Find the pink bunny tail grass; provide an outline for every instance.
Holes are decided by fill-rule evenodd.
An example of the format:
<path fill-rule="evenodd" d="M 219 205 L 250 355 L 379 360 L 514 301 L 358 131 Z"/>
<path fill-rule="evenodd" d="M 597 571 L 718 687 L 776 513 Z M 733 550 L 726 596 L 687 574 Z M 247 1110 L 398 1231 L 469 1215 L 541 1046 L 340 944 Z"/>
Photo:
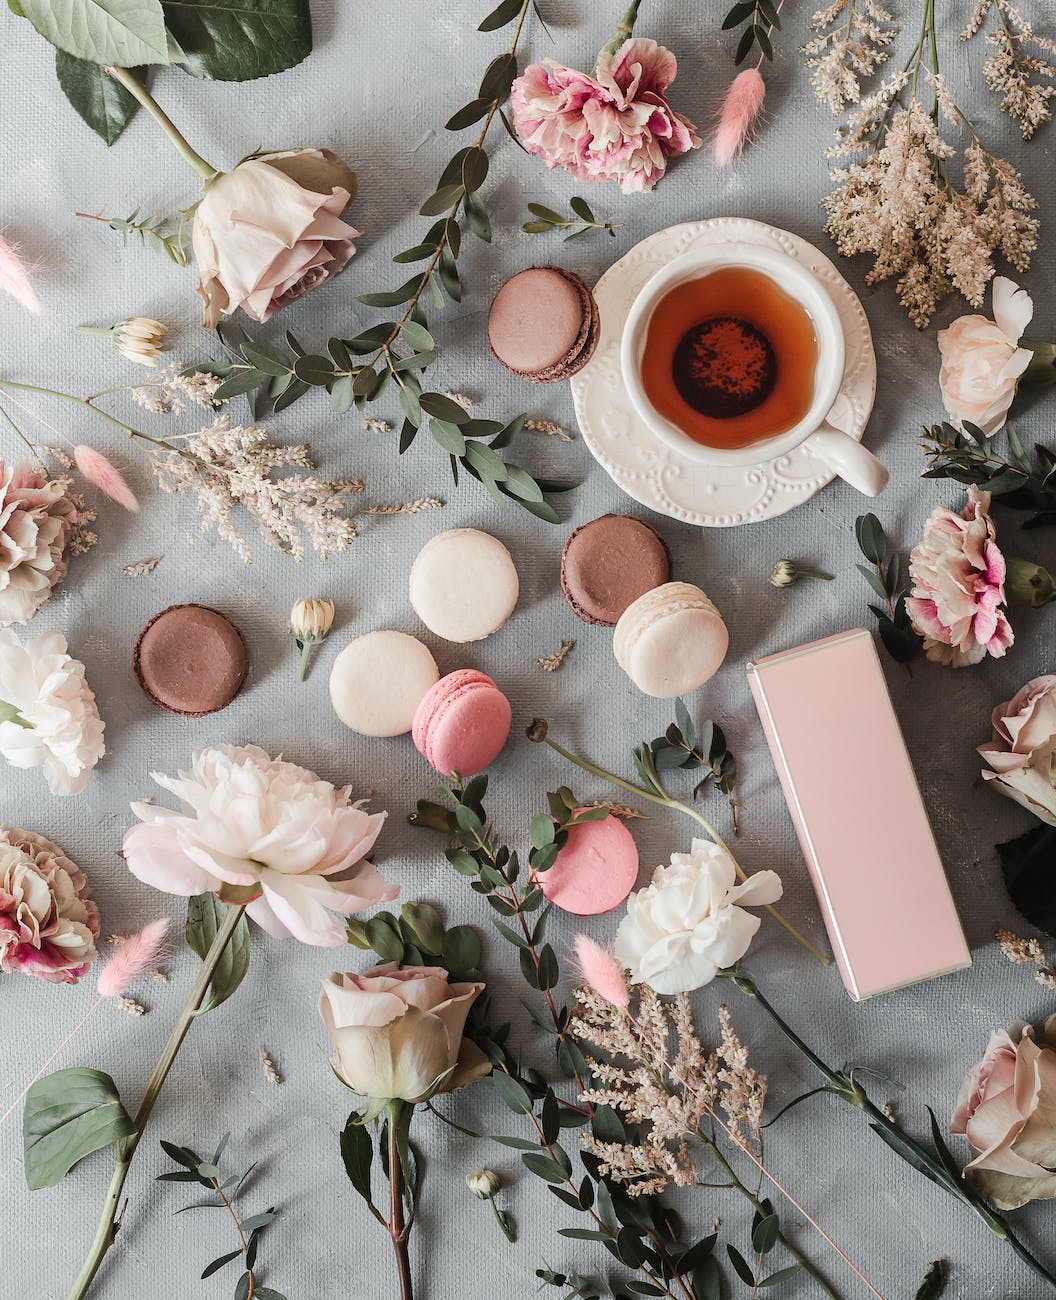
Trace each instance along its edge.
<path fill-rule="evenodd" d="M 122 474 L 110 460 L 99 452 L 82 444 L 74 446 L 74 456 L 77 466 L 87 481 L 97 487 L 107 496 L 131 512 L 138 512 L 139 508 L 138 500 Z"/>
<path fill-rule="evenodd" d="M 722 104 L 712 142 L 713 157 L 720 167 L 728 166 L 743 150 L 756 133 L 758 120 L 765 100 L 765 83 L 758 69 L 752 68 L 741 72 L 732 82 Z"/>
<path fill-rule="evenodd" d="M 40 315 L 42 309 L 39 299 L 30 279 L 30 273 L 18 255 L 18 245 L 11 245 L 0 235 L 0 288 L 11 296 L 29 311 Z"/>
<path fill-rule="evenodd" d="M 107 961 L 98 980 L 97 988 L 101 997 L 115 997 L 124 994 L 131 985 L 153 967 L 159 954 L 164 946 L 169 925 L 168 917 L 149 924 L 137 933 L 124 940 Z"/>
<path fill-rule="evenodd" d="M 619 1008 L 627 1009 L 630 1000 L 629 991 L 625 972 L 610 952 L 586 936 L 578 933 L 573 940 L 579 971 L 586 985 L 594 992 Z"/>

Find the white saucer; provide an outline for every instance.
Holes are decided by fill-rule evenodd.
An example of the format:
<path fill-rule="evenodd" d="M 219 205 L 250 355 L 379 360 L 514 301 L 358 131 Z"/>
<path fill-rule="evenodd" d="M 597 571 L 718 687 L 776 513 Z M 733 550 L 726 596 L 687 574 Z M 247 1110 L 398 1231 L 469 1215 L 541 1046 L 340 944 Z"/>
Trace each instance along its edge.
<path fill-rule="evenodd" d="M 590 451 L 618 486 L 642 505 L 673 518 L 708 527 L 726 527 L 773 518 L 804 502 L 836 475 L 804 446 L 778 458 L 749 467 L 707 466 L 653 438 L 637 416 L 623 383 L 620 364 L 620 339 L 629 308 L 646 280 L 673 257 L 704 244 L 735 242 L 774 245 L 809 268 L 834 300 L 845 332 L 846 362 L 842 386 L 828 418 L 830 422 L 860 441 L 872 409 L 876 386 L 876 362 L 868 322 L 861 302 L 830 260 L 804 239 L 761 222 L 739 218 L 720 218 L 676 225 L 644 239 L 604 273 L 593 290 L 602 316 L 599 344 L 589 364 L 570 381 L 578 424 Z"/>

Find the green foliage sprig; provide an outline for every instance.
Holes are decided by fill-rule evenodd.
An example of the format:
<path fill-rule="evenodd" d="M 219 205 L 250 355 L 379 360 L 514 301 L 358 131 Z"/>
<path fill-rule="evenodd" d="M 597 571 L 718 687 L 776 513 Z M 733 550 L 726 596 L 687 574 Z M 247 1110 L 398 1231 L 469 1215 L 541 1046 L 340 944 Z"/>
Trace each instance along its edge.
<path fill-rule="evenodd" d="M 543 494 L 567 490 L 572 485 L 536 478 L 498 454 L 513 445 L 524 427 L 524 414 L 503 422 L 473 417 L 446 393 L 425 390 L 422 377 L 438 358 L 438 347 L 426 313 L 426 299 L 439 311 L 447 299 L 459 303 L 463 289 L 457 263 L 466 230 L 487 243 L 491 238 L 490 222 L 479 192 L 489 173 L 489 156 L 484 146 L 496 117 L 503 121 L 503 107 L 517 72 L 517 49 L 532 0 L 520 0 L 519 5 L 503 4 L 484 20 L 483 31 L 515 23 L 509 47 L 488 64 L 475 98 L 452 116 L 447 128 L 455 132 L 481 123 L 474 142 L 456 151 L 441 174 L 435 190 L 420 208 L 421 215 L 436 218 L 419 242 L 393 256 L 397 264 L 420 264 L 420 269 L 395 289 L 360 294 L 358 301 L 375 308 L 401 308 L 393 316 L 350 337 L 331 337 L 325 354 L 309 352 L 291 332 L 285 335 L 286 348 L 248 340 L 241 342 L 216 397 L 220 400 L 248 392 L 262 396 L 275 412 L 285 409 L 314 388 L 328 391 L 335 414 L 346 414 L 395 391 L 403 417 L 398 443 L 399 454 L 405 453 L 423 428 L 448 459 L 455 485 L 462 473 L 481 483 L 499 505 L 514 501 L 545 522 L 558 522 L 558 516 Z"/>
<path fill-rule="evenodd" d="M 870 605 L 870 609 L 877 619 L 879 635 L 884 646 L 897 662 L 908 665 L 922 649 L 922 641 L 912 624 L 906 604 L 908 589 L 903 581 L 901 556 L 890 548 L 883 528 L 878 518 L 870 513 L 856 518 L 855 531 L 859 548 L 872 567 L 860 563 L 855 566 L 873 591 L 885 602 L 886 608 Z"/>
<path fill-rule="evenodd" d="M 1056 450 L 1037 442 L 1029 453 L 1014 429 L 1006 425 L 1004 432 L 1008 447 L 1006 455 L 997 450 L 997 435 L 986 436 L 977 426 L 966 422 L 962 433 L 946 421 L 923 429 L 921 446 L 931 463 L 921 477 L 933 479 L 946 478 L 966 485 L 973 484 L 991 493 L 1003 505 L 1015 510 L 1031 512 L 1023 527 L 1029 529 L 1056 524 Z"/>
<path fill-rule="evenodd" d="M 312 50 L 312 27 L 309 0 L 212 0 L 208 5 L 182 3 L 178 0 L 124 0 L 120 6 L 89 0 L 10 0 L 9 9 L 25 19 L 56 48 L 56 72 L 61 88 L 79 115 L 109 145 L 117 139 L 139 107 L 136 98 L 108 74 L 107 68 L 130 69 L 140 82 L 150 66 L 176 66 L 194 77 L 230 81 L 247 81 L 281 72 L 303 61 Z"/>
<path fill-rule="evenodd" d="M 203 1281 L 241 1257 L 244 1268 L 235 1285 L 234 1300 L 286 1300 L 276 1289 L 259 1285 L 256 1276 L 256 1264 L 261 1235 L 277 1216 L 276 1207 L 242 1218 L 236 1209 L 235 1202 L 253 1170 L 253 1165 L 241 1175 L 225 1175 L 219 1166 L 230 1137 L 229 1133 L 222 1137 L 211 1159 L 204 1158 L 188 1147 L 162 1140 L 160 1144 L 165 1152 L 180 1168 L 160 1175 L 156 1181 L 178 1183 L 195 1183 L 209 1191 L 211 1195 L 188 1204 L 176 1213 L 205 1209 L 223 1209 L 233 1221 L 239 1242 L 238 1248 L 221 1254 L 206 1265 L 201 1275 Z"/>
<path fill-rule="evenodd" d="M 739 835 L 738 804 L 735 796 L 736 760 L 728 748 L 723 730 L 711 720 L 706 720 L 697 728 L 683 702 L 680 698 L 676 703 L 676 721 L 669 726 L 663 736 L 642 744 L 632 752 L 635 766 L 645 785 L 657 795 L 666 796 L 660 773 L 677 769 L 688 770 L 706 769 L 702 778 L 693 789 L 694 800 L 711 783 L 724 795 L 729 805 L 735 835 Z"/>
<path fill-rule="evenodd" d="M 112 230 L 121 235 L 123 245 L 127 246 L 130 240 L 138 240 L 144 247 L 166 256 L 177 265 L 184 266 L 187 262 L 187 250 L 190 240 L 187 224 L 188 212 L 182 212 L 175 230 L 169 230 L 170 218 L 149 214 L 140 215 L 138 208 L 124 218 L 112 218 L 79 212 L 75 216 L 103 222 Z"/>
<path fill-rule="evenodd" d="M 756 46 L 767 60 L 773 60 L 772 32 L 781 29 L 779 5 L 770 0 L 738 0 L 727 13 L 722 24 L 723 32 L 744 26 L 735 55 L 735 65 L 739 66 Z"/>
<path fill-rule="evenodd" d="M 1039 823 L 1021 835 L 995 846 L 1001 865 L 1004 882 L 1011 901 L 1022 915 L 1044 933 L 1056 936 L 1056 873 L 1052 870 L 1056 857 L 1056 827 Z"/>
<path fill-rule="evenodd" d="M 575 195 L 570 201 L 571 217 L 564 216 L 543 204 L 532 202 L 527 205 L 532 218 L 521 226 L 524 233 L 535 234 L 548 233 L 554 230 L 567 231 L 564 243 L 594 231 L 604 230 L 613 238 L 621 224 L 598 220 L 586 200 Z"/>
<path fill-rule="evenodd" d="M 933 1262 L 928 1269 L 915 1296 L 915 1300 L 939 1300 L 945 1291 L 949 1276 L 949 1266 L 945 1260 L 940 1259 Z"/>

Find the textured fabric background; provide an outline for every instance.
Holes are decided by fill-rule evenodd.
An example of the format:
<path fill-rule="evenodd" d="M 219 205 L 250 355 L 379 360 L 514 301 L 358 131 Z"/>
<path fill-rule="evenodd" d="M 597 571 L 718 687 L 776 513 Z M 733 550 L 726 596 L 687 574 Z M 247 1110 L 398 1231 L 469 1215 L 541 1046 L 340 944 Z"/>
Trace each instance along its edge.
<path fill-rule="evenodd" d="M 639 696 L 612 660 L 609 632 L 577 623 L 557 590 L 558 555 L 570 527 L 629 505 L 582 446 L 528 433 L 518 454 L 536 472 L 582 480 L 560 503 L 560 528 L 497 507 L 472 483 L 454 492 L 427 436 L 399 461 L 392 441 L 311 396 L 268 426 L 279 439 L 309 438 L 326 473 L 362 476 L 375 503 L 439 494 L 447 508 L 412 518 L 367 518 L 349 555 L 299 566 L 256 542 L 250 567 L 200 527 L 192 502 L 158 494 L 142 458 L 76 410 L 38 407 L 64 431 L 117 455 L 145 504 L 138 518 L 100 501 L 99 541 L 28 631 L 62 630 L 85 663 L 107 726 L 107 756 L 79 798 L 50 798 L 39 773 L 0 769 L 0 819 L 52 835 L 90 873 L 108 934 L 183 907 L 137 883 L 116 856 L 132 799 L 152 794 L 151 769 L 174 772 L 203 744 L 252 741 L 365 792 L 390 811 L 378 862 L 408 897 L 439 901 L 450 919 L 490 927 L 487 911 L 441 858 L 439 840 L 405 821 L 434 778 L 408 739 L 362 740 L 336 722 L 326 694 L 330 662 L 352 635 L 387 626 L 424 636 L 443 670 L 479 666 L 507 688 L 515 708 L 514 740 L 492 770 L 490 805 L 499 831 L 521 846 L 546 790 L 568 780 L 585 799 L 610 793 L 523 740 L 523 724 L 537 713 L 570 745 L 626 772 L 631 744 L 666 727 L 671 706 Z M 235 1000 L 193 1028 L 129 1179 L 126 1223 L 96 1290 L 115 1300 L 151 1295 L 228 1296 L 228 1276 L 198 1282 L 203 1264 L 232 1245 L 220 1216 L 171 1217 L 187 1197 L 153 1178 L 167 1166 L 156 1139 L 207 1145 L 231 1129 L 230 1161 L 257 1165 L 251 1207 L 278 1206 L 282 1216 L 264 1239 L 265 1280 L 295 1300 L 390 1300 L 390 1244 L 345 1181 L 336 1146 L 350 1100 L 331 1078 L 315 1002 L 318 979 L 335 967 L 362 968 L 364 955 L 265 940 L 255 934 L 251 974 Z M 867 1064 L 906 1083 L 905 1094 L 877 1082 L 915 1132 L 926 1128 L 925 1102 L 946 1117 L 962 1076 L 995 1026 L 1051 1013 L 1054 998 L 1003 959 L 991 940 L 996 926 L 1015 923 L 991 845 L 1032 824 L 1019 809 L 978 787 L 975 745 L 987 737 L 990 708 L 1052 663 L 1052 612 L 1018 612 L 1016 645 L 1006 658 L 969 671 L 885 666 L 977 962 L 969 971 L 859 1005 L 776 926 L 765 923 L 749 961 L 767 992 L 833 1061 Z M 354 297 L 400 281 L 389 256 L 416 241 L 424 224 L 414 213 L 457 143 L 441 128 L 506 38 L 473 31 L 486 6 L 476 0 L 406 0 L 378 7 L 316 1 L 317 50 L 304 66 L 249 86 L 194 82 L 175 69 L 156 78 L 156 95 L 207 158 L 224 167 L 257 147 L 329 144 L 357 166 L 362 188 L 352 218 L 366 233 L 348 274 L 284 314 L 280 324 L 315 342 L 378 319 Z M 196 181 L 143 114 L 110 152 L 77 121 L 54 82 L 49 47 L 6 11 L 0 23 L 5 75 L 0 83 L 0 225 L 40 263 L 41 319 L 0 301 L 1 374 L 83 392 L 143 377 L 73 325 L 147 313 L 170 322 L 175 353 L 189 359 L 203 348 L 192 276 L 73 213 L 170 212 L 192 201 Z M 484 346 L 484 312 L 504 276 L 536 260 L 560 260 L 592 279 L 643 235 L 687 218 L 738 213 L 789 228 L 832 250 L 821 224 L 830 118 L 812 99 L 796 50 L 806 36 L 806 6 L 792 5 L 768 87 L 768 127 L 739 167 L 720 176 L 700 154 L 678 162 L 654 195 L 624 198 L 613 188 L 589 193 L 598 213 L 623 223 L 616 240 L 597 235 L 569 245 L 519 232 L 528 199 L 560 206 L 581 189 L 523 156 L 498 130 L 486 198 L 497 232 L 491 247 L 466 240 L 466 300 L 436 319 L 444 351 L 437 386 L 471 394 L 488 416 L 527 410 L 575 430 L 567 388 L 529 388 L 498 368 Z M 705 587 L 731 626 L 730 657 L 690 707 L 722 723 L 740 763 L 744 865 L 779 869 L 786 883 L 785 912 L 821 944 L 824 932 L 744 678 L 745 660 L 870 620 L 852 532 L 862 499 L 839 483 L 777 522 L 710 534 L 658 518 L 681 576 Z M 1029 1300 L 1043 1289 L 981 1225 L 886 1150 L 845 1106 L 818 1097 L 769 1132 L 770 1163 L 889 1299 L 910 1297 L 931 1258 L 953 1261 L 952 1297 Z M 606 1277 L 609 1256 L 555 1234 L 574 1220 L 507 1149 L 465 1137 L 424 1115 L 415 1125 L 426 1185 L 412 1250 L 421 1300 L 534 1294 L 543 1261 Z M 921 481 L 917 428 L 940 414 L 934 329 L 918 335 L 886 286 L 866 291 L 863 263 L 844 266 L 872 320 L 880 366 L 879 395 L 867 441 L 892 468 L 892 484 L 876 507 L 895 542 L 910 546 L 932 505 L 959 497 L 950 484 Z M 5 1207 L 0 1292 L 5 1300 L 60 1300 L 93 1233 L 110 1163 L 104 1154 L 84 1161 L 60 1187 L 28 1195 L 23 1184 L 17 1116 L 0 1130 L 0 1191 Z M 226 610 L 244 630 L 252 652 L 252 677 L 232 707 L 203 721 L 183 721 L 152 709 L 127 666 L 136 631 L 159 608 L 186 599 Z M 517 613 L 494 639 L 464 649 L 437 642 L 420 627 L 406 599 L 407 570 L 420 545 L 434 532 L 463 524 L 494 531 L 513 551 L 523 586 Z M 195 961 L 182 949 L 168 964 L 171 981 L 137 989 L 150 1014 L 135 1020 L 105 1005 L 59 1062 L 109 1070 L 133 1105 L 191 980 Z M 1 982 L 0 1099 L 6 1105 L 93 1000 L 92 981 L 70 990 L 11 976 Z M 644 6 L 638 29 L 672 47 L 681 63 L 674 104 L 703 124 L 731 74 L 730 44 L 717 34 L 725 3 L 658 0 Z M 970 5 L 945 3 L 947 75 L 981 127 L 1021 166 L 1042 207 L 1044 250 L 1051 248 L 1054 188 L 1052 127 L 1026 148 L 981 82 L 981 49 L 955 43 Z M 727 997 L 779 1104 L 818 1082 L 767 1023 L 725 985 L 696 997 L 705 1027 Z M 554 42 L 533 21 L 525 53 L 588 64 L 621 4 L 541 0 Z M 338 625 L 302 687 L 284 624 L 293 598 L 324 593 L 338 602 Z M 546 1064 L 547 1051 L 520 1008 L 522 985 L 508 946 L 496 936 L 485 957 L 497 1006 L 529 1059 Z M 509 1248 L 462 1178 L 481 1164 L 497 1168 L 520 1239 Z M 688 843 L 691 826 L 655 811 L 634 826 L 645 871 Z M 718 1217 L 744 1248 L 747 1220 L 728 1192 L 697 1190 L 683 1208 L 703 1231 Z M 488 1132 L 518 1131 L 484 1085 L 445 1103 L 454 1119 Z M 828 568 L 838 579 L 775 592 L 765 578 L 783 555 Z M 846 1298 L 866 1291 L 794 1214 L 787 1222 Z M 1038 305 L 1034 335 L 1053 336 L 1052 261 L 1043 251 L 1026 281 Z M 1016 550 L 1055 562 L 1051 536 L 1025 534 L 1005 515 L 1000 536 Z M 1051 1206 L 1015 1216 L 1028 1240 L 1052 1244 Z M 569 637 L 578 641 L 562 672 L 548 676 L 534 662 Z M 1023 433 L 1050 436 L 1050 406 L 1020 416 Z M 257 1065 L 263 1043 L 287 1081 L 274 1088 Z M 153 575 L 128 579 L 122 565 L 161 555 Z M 557 916 L 552 933 L 563 957 L 574 926 Z M 781 1290 L 791 1300 L 814 1293 L 805 1278 Z M 898 0 L 899 15 L 914 29 L 919 6 Z M 192 427 L 142 413 L 146 428 Z M 727 826 L 722 799 L 709 793 L 705 806 Z M 886 809 L 876 807 L 876 835 L 891 832 Z M 964 310 L 951 298 L 937 326 Z M 616 918 L 588 927 L 606 938 Z"/>

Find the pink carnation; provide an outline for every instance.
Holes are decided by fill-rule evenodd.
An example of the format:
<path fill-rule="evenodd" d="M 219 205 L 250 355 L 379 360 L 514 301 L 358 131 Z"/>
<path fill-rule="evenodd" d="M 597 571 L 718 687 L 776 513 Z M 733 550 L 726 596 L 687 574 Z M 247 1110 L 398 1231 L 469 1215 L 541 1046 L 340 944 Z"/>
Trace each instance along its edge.
<path fill-rule="evenodd" d="M 674 54 L 651 39 L 627 39 L 612 55 L 599 54 L 595 77 L 549 60 L 529 66 L 512 87 L 511 102 L 514 127 L 529 152 L 542 158 L 550 169 L 560 165 L 578 179 L 591 182 L 617 181 L 625 193 L 649 190 L 664 176 L 668 157 L 680 155 L 702 144 L 692 123 L 672 109 L 664 92 L 675 79 L 677 66 Z"/>
<path fill-rule="evenodd" d="M 990 494 L 970 485 L 966 505 L 960 513 L 938 506 L 927 519 L 921 543 L 911 552 L 909 568 L 914 588 L 906 604 L 914 627 L 923 637 L 928 659 L 957 668 L 978 663 L 988 654 L 999 658 L 1014 641 L 1013 632 L 1004 611 L 1006 562 L 995 541 L 996 529 L 989 515 Z"/>
<path fill-rule="evenodd" d="M 31 831 L 4 826 L 0 830 L 0 971 L 28 973 L 48 982 L 74 984 L 84 975 L 97 954 L 96 945 L 99 934 L 99 914 L 85 875 L 54 843 Z"/>

